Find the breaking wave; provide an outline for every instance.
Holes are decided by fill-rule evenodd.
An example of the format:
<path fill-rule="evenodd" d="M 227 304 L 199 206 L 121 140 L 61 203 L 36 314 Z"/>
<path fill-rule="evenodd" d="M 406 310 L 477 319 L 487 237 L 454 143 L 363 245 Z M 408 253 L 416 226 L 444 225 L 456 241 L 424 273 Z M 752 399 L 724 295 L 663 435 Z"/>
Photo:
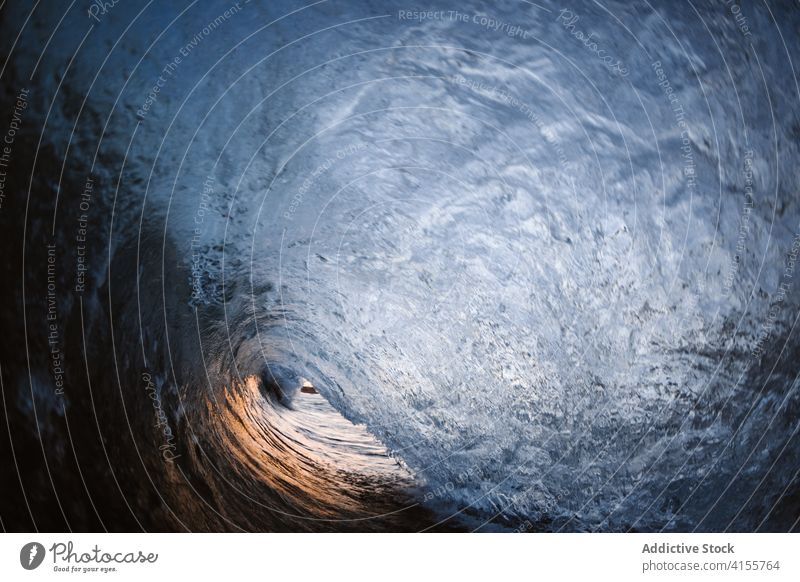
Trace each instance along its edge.
<path fill-rule="evenodd" d="M 794 73 L 800 18 L 790 4 L 732 10 L 724 3 L 696 3 L 678 12 L 668 3 L 577 3 L 568 9 L 548 2 L 464 3 L 424 12 L 393 2 L 244 2 L 120 3 L 93 15 L 79 9 L 4 7 L 4 109 L 11 110 L 28 87 L 1 210 L 8 248 L 3 299 L 2 377 L 10 472 L 1 483 L 22 501 L 3 510 L 4 527 L 14 529 L 278 530 L 743 531 L 798 528 L 797 256 L 800 245 L 797 82 Z"/>

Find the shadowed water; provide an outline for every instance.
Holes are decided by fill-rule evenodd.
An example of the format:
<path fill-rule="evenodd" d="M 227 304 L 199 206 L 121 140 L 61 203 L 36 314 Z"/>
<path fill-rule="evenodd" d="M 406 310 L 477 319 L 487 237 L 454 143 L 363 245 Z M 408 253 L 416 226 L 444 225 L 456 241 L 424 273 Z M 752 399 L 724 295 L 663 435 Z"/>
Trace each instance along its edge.
<path fill-rule="evenodd" d="M 798 163 L 797 11 L 788 5 L 747 7 L 747 31 L 724 3 L 693 3 L 677 11 L 670 3 L 460 3 L 427 15 L 399 2 L 120 4 L 94 19 L 70 10 L 48 43 L 64 9 L 36 10 L 2 74 L 9 112 L 21 87 L 33 89 L 0 214 L 8 247 L 3 295 L 2 382 L 10 446 L 3 485 L 21 500 L 2 512 L 9 529 L 288 530 L 785 531 L 798 527 L 797 256 L 800 246 Z M 25 20 L 27 7 L 6 7 L 2 35 L 12 39 Z M 53 388 L 53 344 L 63 358 L 64 394 Z M 47 319 L 49 283 L 55 290 L 55 319 Z"/>

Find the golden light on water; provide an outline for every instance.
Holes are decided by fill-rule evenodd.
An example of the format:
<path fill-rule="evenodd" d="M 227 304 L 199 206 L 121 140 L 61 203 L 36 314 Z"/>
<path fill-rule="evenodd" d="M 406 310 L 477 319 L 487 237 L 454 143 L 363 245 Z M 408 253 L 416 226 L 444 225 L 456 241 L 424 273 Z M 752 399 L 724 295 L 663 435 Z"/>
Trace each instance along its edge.
<path fill-rule="evenodd" d="M 278 509 L 312 520 L 329 519 L 339 521 L 368 519 L 399 509 L 394 501 L 399 493 L 410 486 L 410 475 L 363 426 L 351 423 L 340 414 L 307 382 L 303 383 L 289 405 L 278 404 L 261 394 L 259 376 L 246 376 L 242 385 L 225 389 L 217 403 L 209 402 L 207 420 L 210 425 L 208 433 L 214 440 L 212 450 L 224 450 L 227 454 L 225 462 L 243 478 L 258 475 L 260 482 L 249 482 L 251 487 L 268 489 L 278 494 L 285 506 Z"/>

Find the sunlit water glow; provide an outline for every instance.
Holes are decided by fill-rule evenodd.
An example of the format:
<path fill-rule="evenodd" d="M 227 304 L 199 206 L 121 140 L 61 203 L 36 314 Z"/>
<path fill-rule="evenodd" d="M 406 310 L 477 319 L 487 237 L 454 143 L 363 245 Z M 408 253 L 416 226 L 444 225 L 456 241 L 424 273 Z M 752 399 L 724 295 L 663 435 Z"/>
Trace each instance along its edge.
<path fill-rule="evenodd" d="M 103 217 L 117 194 L 110 254 L 107 229 L 96 228 L 91 280 L 96 291 L 84 298 L 87 313 L 111 305 L 126 408 L 99 414 L 130 424 L 133 438 L 118 449 L 153 480 L 165 505 L 146 522 L 151 528 L 248 529 L 716 530 L 790 528 L 797 450 L 796 332 L 797 286 L 787 271 L 800 228 L 797 191 L 797 90 L 786 55 L 797 56 L 798 15 L 752 8 L 753 39 L 743 37 L 733 17 L 718 4 L 676 10 L 668 3 L 577 4 L 575 26 L 552 2 L 460 3 L 452 9 L 469 18 L 406 19 L 397 12 L 410 7 L 390 2 L 298 4 L 246 4 L 184 56 L 147 112 L 141 107 L 161 70 L 226 4 L 192 6 L 137 65 L 138 57 L 182 8 L 164 7 L 140 19 L 110 58 L 81 118 L 79 136 L 104 135 L 95 171 L 103 195 L 92 211 Z M 137 381 L 143 369 L 153 373 L 177 441 L 175 464 L 149 458 L 161 439 L 144 419 L 153 413 Z M 119 3 L 92 35 L 92 46 L 109 46 L 139 9 Z M 104 58 L 89 50 L 71 75 L 68 86 L 84 91 Z M 593 34 L 620 71 L 575 36 L 578 29 Z M 79 141 L 69 154 L 88 169 L 96 147 Z M 75 113 L 71 96 L 49 122 L 68 127 Z M 88 346 L 95 359 L 113 357 L 98 335 Z M 134 515 L 153 502 L 143 494 L 132 502 Z M 490 14 L 498 28 L 471 19 Z M 111 125 L 103 125 L 120 90 Z M 137 469 L 131 483 L 146 481 Z"/>

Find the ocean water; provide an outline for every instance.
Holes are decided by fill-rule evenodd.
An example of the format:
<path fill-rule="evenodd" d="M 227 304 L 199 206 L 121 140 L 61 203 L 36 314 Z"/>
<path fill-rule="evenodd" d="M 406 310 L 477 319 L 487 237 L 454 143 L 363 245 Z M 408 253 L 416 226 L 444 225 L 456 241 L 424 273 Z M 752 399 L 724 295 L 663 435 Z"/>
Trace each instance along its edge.
<path fill-rule="evenodd" d="M 121 2 L 107 9 L 52 6 L 3 8 L 4 103 L 10 114 L 22 88 L 30 88 L 0 213 L 7 253 L 2 372 L 11 470 L 3 483 L 20 499 L 3 510 L 5 528 L 193 530 L 788 531 L 798 524 L 798 254 L 800 247 L 797 60 L 800 16 L 791 2 L 757 6 L 696 2 L 643 2 L 462 2 L 423 9 L 400 2 Z M 63 368 L 63 390 L 56 385 L 55 367 Z"/>

